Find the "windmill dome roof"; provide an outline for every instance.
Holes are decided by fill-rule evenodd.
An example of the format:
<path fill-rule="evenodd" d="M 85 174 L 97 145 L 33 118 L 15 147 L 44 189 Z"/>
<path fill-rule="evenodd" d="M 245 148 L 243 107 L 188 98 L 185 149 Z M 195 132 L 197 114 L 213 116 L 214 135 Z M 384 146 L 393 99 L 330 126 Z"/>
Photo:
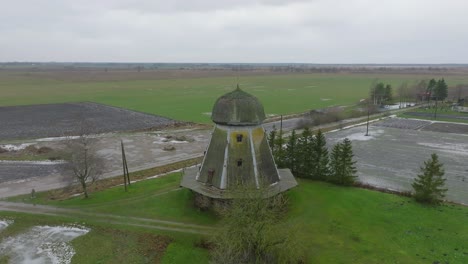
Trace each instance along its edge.
<path fill-rule="evenodd" d="M 264 108 L 258 99 L 254 96 L 242 90 L 237 85 L 237 89 L 231 92 L 225 94 L 218 98 L 213 107 L 212 114 L 212 121 L 218 124 L 229 125 L 261 125 L 265 118 Z"/>

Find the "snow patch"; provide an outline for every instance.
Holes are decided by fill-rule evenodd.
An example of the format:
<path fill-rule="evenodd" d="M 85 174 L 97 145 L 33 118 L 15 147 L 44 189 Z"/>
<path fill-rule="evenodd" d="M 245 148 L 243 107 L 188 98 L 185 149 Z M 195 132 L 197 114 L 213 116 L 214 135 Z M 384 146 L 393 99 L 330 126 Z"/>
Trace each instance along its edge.
<path fill-rule="evenodd" d="M 320 98 L 321 101 L 329 101 L 333 99 L 327 98 Z"/>
<path fill-rule="evenodd" d="M 185 143 L 190 143 L 187 141 L 180 141 L 176 140 L 172 140 L 168 142 L 176 144 Z"/>
<path fill-rule="evenodd" d="M 22 234 L 4 239 L 0 244 L 0 255 L 8 255 L 10 263 L 21 264 L 43 264 L 47 263 L 60 264 L 64 264 L 71 263 L 72 256 L 76 253 L 69 243 L 69 242 L 75 238 L 84 235 L 90 231 L 88 228 L 77 226 L 35 226 L 30 230 Z"/>
<path fill-rule="evenodd" d="M 364 132 L 362 132 L 351 134 L 346 137 L 347 138 L 352 141 L 365 141 L 373 139 L 375 139 L 377 135 L 378 136 L 384 133 L 384 130 L 374 130 L 370 131 L 368 136 L 366 136 Z M 344 138 L 340 139 L 343 140 L 344 140 Z"/>
<path fill-rule="evenodd" d="M 15 221 L 11 220 L 0 219 L 0 231 L 1 231 L 10 225 Z"/>
<path fill-rule="evenodd" d="M 205 115 L 210 116 L 212 115 L 212 112 L 205 112 L 201 114 Z"/>
<path fill-rule="evenodd" d="M 189 141 L 181 140 L 172 140 L 165 137 L 163 137 L 157 136 L 155 141 L 153 141 L 153 144 L 160 144 L 171 143 L 178 144 L 185 143 L 189 143 Z"/>
<path fill-rule="evenodd" d="M 10 144 L 0 145 L 0 148 L 4 149 L 8 151 L 17 151 L 22 150 L 29 146 L 34 145 L 34 143 L 25 143 L 23 144 Z"/>

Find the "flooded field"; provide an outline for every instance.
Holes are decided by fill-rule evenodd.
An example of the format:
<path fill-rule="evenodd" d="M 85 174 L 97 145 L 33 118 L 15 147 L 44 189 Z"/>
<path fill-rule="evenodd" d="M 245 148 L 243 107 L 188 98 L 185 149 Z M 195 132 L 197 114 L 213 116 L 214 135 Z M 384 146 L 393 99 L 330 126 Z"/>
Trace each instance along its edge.
<path fill-rule="evenodd" d="M 104 160 L 103 169 L 103 178 L 120 175 L 122 172 L 121 139 L 125 145 L 126 156 L 130 172 L 141 170 L 202 156 L 209 142 L 211 130 L 203 129 L 182 129 L 180 130 L 167 130 L 155 132 L 145 132 L 122 134 L 114 133 L 97 136 L 95 144 L 98 155 Z M 66 165 L 61 161 L 0 161 L 0 198 L 21 194 L 30 193 L 32 189 L 40 191 L 63 187 L 69 185 L 72 180 L 70 172 L 66 170 Z M 54 140 L 47 140 L 41 139 L 32 141 L 32 145 L 38 148 L 47 147 L 57 150 L 64 148 L 64 140 L 59 137 Z M 21 145 L 13 145 L 18 149 Z M 172 150 L 164 150 L 169 148 Z"/>
<path fill-rule="evenodd" d="M 413 180 L 420 172 L 420 168 L 426 160 L 430 158 L 431 153 L 438 153 L 440 161 L 444 164 L 446 181 L 446 186 L 448 190 L 446 199 L 459 203 L 468 204 L 468 135 L 464 134 L 447 133 L 430 131 L 420 131 L 420 122 L 413 129 L 389 127 L 377 123 L 369 128 L 369 136 L 365 136 L 366 130 L 365 125 L 339 131 L 331 132 L 326 134 L 330 146 L 347 137 L 352 141 L 360 181 L 372 185 L 400 191 L 412 191 L 411 184 Z"/>

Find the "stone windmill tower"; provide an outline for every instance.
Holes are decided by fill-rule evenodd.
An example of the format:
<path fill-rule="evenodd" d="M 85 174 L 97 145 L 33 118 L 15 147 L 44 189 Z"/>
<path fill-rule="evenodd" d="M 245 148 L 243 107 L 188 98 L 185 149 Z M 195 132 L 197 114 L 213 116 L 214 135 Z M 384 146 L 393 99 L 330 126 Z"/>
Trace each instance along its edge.
<path fill-rule="evenodd" d="M 212 119 L 215 124 L 211 139 L 203 160 L 201 167 L 187 170 L 180 185 L 204 196 L 217 199 L 227 199 L 239 196 L 238 186 L 247 186 L 252 189 L 262 190 L 265 196 L 269 197 L 294 187 L 298 184 L 289 169 L 277 169 L 267 140 L 267 136 L 262 125 L 265 118 L 264 108 L 257 98 L 243 91 L 238 86 L 237 89 L 222 96 L 215 103 L 212 112 Z"/>

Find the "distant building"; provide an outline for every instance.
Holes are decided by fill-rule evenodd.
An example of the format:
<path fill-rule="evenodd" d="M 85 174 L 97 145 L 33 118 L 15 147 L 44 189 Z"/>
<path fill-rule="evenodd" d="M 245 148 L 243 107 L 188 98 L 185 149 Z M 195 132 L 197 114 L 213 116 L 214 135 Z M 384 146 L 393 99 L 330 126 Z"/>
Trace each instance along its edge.
<path fill-rule="evenodd" d="M 468 107 L 458 106 L 454 106 L 451 108 L 455 111 L 456 111 L 464 113 L 468 113 Z"/>
<path fill-rule="evenodd" d="M 269 197 L 294 187 L 298 184 L 289 169 L 277 169 L 262 124 L 265 118 L 264 108 L 257 98 L 243 91 L 238 86 L 237 89 L 222 96 L 215 103 L 212 112 L 212 119 L 215 124 L 211 140 L 200 168 L 186 170 L 180 185 L 190 189 L 198 194 L 211 199 L 229 199 L 243 195 L 237 191 L 242 187 L 250 187 L 255 190 L 261 190 L 263 195 Z"/>

